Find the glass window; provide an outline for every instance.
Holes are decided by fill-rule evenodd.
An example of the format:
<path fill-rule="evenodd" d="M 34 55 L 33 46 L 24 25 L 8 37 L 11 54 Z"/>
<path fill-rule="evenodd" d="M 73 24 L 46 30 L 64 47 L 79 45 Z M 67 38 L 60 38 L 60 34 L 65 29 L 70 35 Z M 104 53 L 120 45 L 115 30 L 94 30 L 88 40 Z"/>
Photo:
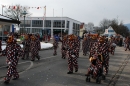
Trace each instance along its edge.
<path fill-rule="evenodd" d="M 108 30 L 108 32 L 114 32 L 114 30 Z"/>
<path fill-rule="evenodd" d="M 32 20 L 32 27 L 43 27 L 43 20 Z"/>
<path fill-rule="evenodd" d="M 51 20 L 45 20 L 45 27 L 51 27 Z"/>
<path fill-rule="evenodd" d="M 67 28 L 69 28 L 69 21 L 67 21 Z"/>

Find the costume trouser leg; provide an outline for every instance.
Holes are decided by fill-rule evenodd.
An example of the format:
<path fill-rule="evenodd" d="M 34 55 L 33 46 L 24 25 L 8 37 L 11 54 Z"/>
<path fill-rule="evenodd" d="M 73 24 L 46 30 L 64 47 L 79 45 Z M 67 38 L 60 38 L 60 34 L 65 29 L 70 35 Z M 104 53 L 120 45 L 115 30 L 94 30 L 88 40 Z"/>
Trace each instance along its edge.
<path fill-rule="evenodd" d="M 27 56 L 25 56 L 27 60 L 28 57 L 29 59 L 29 51 L 26 51 L 25 55 Z"/>
<path fill-rule="evenodd" d="M 73 72 L 73 59 L 74 58 L 70 57 L 68 59 L 68 68 L 70 72 Z"/>
<path fill-rule="evenodd" d="M 106 62 L 105 60 L 104 67 L 105 71 L 103 71 L 107 74 L 108 74 L 109 64 L 109 60 L 107 60 Z"/>
<path fill-rule="evenodd" d="M 39 60 L 40 58 L 39 51 L 37 51 L 37 54 L 36 56 Z"/>
<path fill-rule="evenodd" d="M 129 45 L 127 44 L 126 43 L 126 47 L 125 51 L 127 51 L 127 47 L 129 50 Z"/>
<path fill-rule="evenodd" d="M 62 58 L 66 58 L 66 51 L 64 50 L 62 50 Z"/>
<path fill-rule="evenodd" d="M 34 60 L 35 60 L 35 54 L 33 53 L 31 53 L 31 59 Z"/>
<path fill-rule="evenodd" d="M 13 76 L 15 78 L 19 78 L 19 75 L 16 69 L 16 66 L 9 66 L 8 70 L 7 75 L 5 78 L 5 81 L 10 81 L 11 77 Z"/>
<path fill-rule="evenodd" d="M 78 64 L 77 57 L 73 57 L 73 66 L 74 66 L 76 71 L 78 71 Z"/>
<path fill-rule="evenodd" d="M 87 76 L 91 76 L 89 75 L 93 72 L 93 68 L 94 67 L 90 66 L 87 71 Z"/>
<path fill-rule="evenodd" d="M 13 77 L 15 78 L 19 78 L 19 75 L 17 71 L 17 68 L 14 68 L 14 72 Z"/>
<path fill-rule="evenodd" d="M 84 51 L 84 55 L 88 54 L 87 53 L 87 48 L 85 48 Z"/>
<path fill-rule="evenodd" d="M 57 48 L 54 48 L 54 53 L 56 56 L 57 52 Z"/>
<path fill-rule="evenodd" d="M 23 58 L 27 58 L 25 59 L 29 58 L 29 51 L 25 51 L 23 57 Z"/>

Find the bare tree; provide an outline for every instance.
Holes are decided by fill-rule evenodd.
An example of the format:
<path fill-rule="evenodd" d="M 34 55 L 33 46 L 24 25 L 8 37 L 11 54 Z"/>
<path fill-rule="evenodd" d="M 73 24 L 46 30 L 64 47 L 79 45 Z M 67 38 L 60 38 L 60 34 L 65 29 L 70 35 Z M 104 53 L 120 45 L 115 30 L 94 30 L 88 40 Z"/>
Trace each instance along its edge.
<path fill-rule="evenodd" d="M 99 24 L 101 28 L 105 31 L 105 29 L 106 29 L 110 26 L 111 22 L 111 21 L 107 19 L 103 19 L 100 23 L 101 24 Z"/>
<path fill-rule="evenodd" d="M 91 22 L 90 21 L 87 25 L 87 26 L 89 30 L 93 30 L 94 24 Z"/>
<path fill-rule="evenodd" d="M 9 6 L 9 8 L 6 8 L 6 10 L 4 12 L 5 15 L 9 17 L 14 19 L 19 20 L 19 18 L 23 16 L 23 12 L 26 11 L 27 15 L 25 16 L 31 16 L 31 12 L 30 14 L 29 9 L 28 7 L 24 7 L 19 4 L 18 4 L 14 6 Z"/>

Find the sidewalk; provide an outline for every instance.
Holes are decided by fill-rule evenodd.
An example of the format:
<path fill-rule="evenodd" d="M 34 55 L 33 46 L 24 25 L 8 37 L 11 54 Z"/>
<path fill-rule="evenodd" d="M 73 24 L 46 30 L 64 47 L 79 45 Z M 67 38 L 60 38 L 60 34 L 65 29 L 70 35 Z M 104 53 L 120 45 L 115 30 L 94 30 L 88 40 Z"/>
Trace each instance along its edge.
<path fill-rule="evenodd" d="M 118 80 L 116 84 L 116 86 L 130 86 L 130 60 L 129 62 L 130 58 L 130 51 L 129 50 L 125 51 L 126 50 L 122 47 L 122 50 L 120 50 L 125 52 L 123 53 L 125 53 L 129 54 L 126 60 L 126 62 L 125 60 L 123 65 L 122 63 L 122 67 L 119 72 L 121 72 L 121 73 Z"/>
<path fill-rule="evenodd" d="M 129 50 L 127 51 L 126 52 L 124 47 L 117 47 L 115 53 L 115 55 L 114 56 L 110 56 L 110 63 L 109 61 L 110 65 L 109 64 L 110 71 L 114 71 L 112 72 L 108 72 L 110 73 L 109 77 L 110 75 L 112 76 L 108 78 L 110 79 L 109 83 L 110 84 L 106 86 L 130 86 L 130 61 L 129 63 L 130 57 L 130 51 Z M 114 65 L 111 65 L 112 64 Z"/>

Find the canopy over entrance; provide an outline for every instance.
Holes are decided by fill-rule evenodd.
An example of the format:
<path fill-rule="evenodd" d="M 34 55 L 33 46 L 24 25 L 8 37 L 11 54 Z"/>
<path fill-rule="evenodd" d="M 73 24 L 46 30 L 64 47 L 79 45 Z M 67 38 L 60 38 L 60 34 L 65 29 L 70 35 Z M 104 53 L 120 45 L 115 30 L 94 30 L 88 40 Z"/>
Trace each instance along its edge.
<path fill-rule="evenodd" d="M 13 24 L 20 24 L 20 21 L 7 17 L 0 14 L 0 25 L 4 25 Z"/>
<path fill-rule="evenodd" d="M 10 18 L 0 14 L 0 40 L 5 41 L 7 37 L 8 33 L 13 32 L 14 32 L 14 25 L 12 24 L 20 24 L 20 21 L 19 21 L 15 19 Z"/>

